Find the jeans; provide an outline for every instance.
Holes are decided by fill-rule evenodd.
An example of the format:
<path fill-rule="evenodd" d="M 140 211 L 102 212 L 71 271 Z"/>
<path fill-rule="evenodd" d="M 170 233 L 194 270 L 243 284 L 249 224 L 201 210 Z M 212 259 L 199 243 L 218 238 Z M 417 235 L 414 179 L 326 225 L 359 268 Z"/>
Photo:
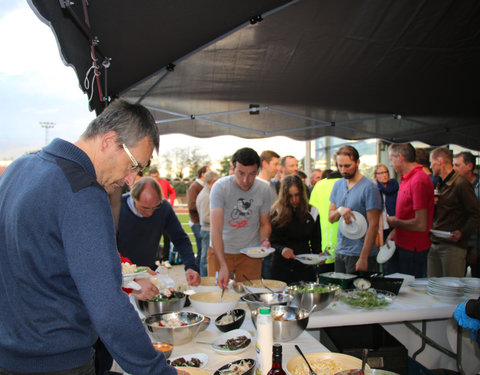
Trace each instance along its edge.
<path fill-rule="evenodd" d="M 201 226 L 198 222 L 197 224 L 193 223 L 192 225 L 191 223 L 191 228 L 194 235 L 197 247 L 197 255 L 195 261 L 196 265 L 200 268 L 201 259 L 202 255 L 202 240 L 200 232 L 201 228 Z"/>
<path fill-rule="evenodd" d="M 360 256 L 349 256 L 337 253 L 335 259 L 335 272 L 345 273 L 350 274 L 354 274 L 356 271 L 356 264 Z M 378 264 L 375 256 L 369 256 L 368 261 L 368 270 L 366 271 L 373 272 L 378 272 Z"/>
<path fill-rule="evenodd" d="M 271 254 L 264 258 L 263 257 L 262 266 L 262 273 L 261 271 L 262 278 L 267 279 L 271 279 L 272 277 L 272 266 L 273 254 Z"/>
<path fill-rule="evenodd" d="M 425 278 L 427 275 L 427 259 L 429 250 L 422 251 L 410 250 L 404 249 L 397 247 L 395 251 L 397 255 L 398 264 L 397 268 L 400 273 L 412 275 L 416 278 Z"/>
<path fill-rule="evenodd" d="M 58 371 L 41 372 L 29 373 L 15 372 L 4 369 L 0 367 L 0 375 L 25 375 L 29 374 L 34 375 L 95 375 L 95 371 L 94 360 L 92 359 L 83 365 L 79 367 L 71 369 Z"/>
<path fill-rule="evenodd" d="M 210 231 L 208 231 L 200 230 L 201 242 L 201 247 L 203 251 L 202 250 L 201 257 L 199 266 L 200 272 L 200 277 L 204 277 L 208 276 L 207 267 L 208 263 L 207 256 L 207 251 L 209 247 L 210 239 Z"/>

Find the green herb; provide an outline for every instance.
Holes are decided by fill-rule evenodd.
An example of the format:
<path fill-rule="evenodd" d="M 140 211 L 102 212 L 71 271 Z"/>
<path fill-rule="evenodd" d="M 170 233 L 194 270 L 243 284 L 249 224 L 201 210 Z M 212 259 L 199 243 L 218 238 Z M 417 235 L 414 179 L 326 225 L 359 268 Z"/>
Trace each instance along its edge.
<path fill-rule="evenodd" d="M 387 305 L 391 302 L 387 298 L 383 296 L 379 296 L 375 293 L 371 291 L 358 291 L 352 294 L 344 295 L 340 296 L 339 299 L 344 302 L 348 304 L 353 306 L 365 308 L 382 307 Z"/>
<path fill-rule="evenodd" d="M 146 301 L 151 302 L 162 302 L 173 301 L 178 300 L 178 298 L 173 296 L 169 298 L 165 296 L 161 295 L 163 296 L 157 296 L 152 298 Z"/>
<path fill-rule="evenodd" d="M 296 290 L 297 292 L 302 293 L 314 293 L 318 294 L 331 292 L 333 289 L 330 287 L 317 286 L 313 287 L 306 286 L 302 287 L 298 287 Z"/>

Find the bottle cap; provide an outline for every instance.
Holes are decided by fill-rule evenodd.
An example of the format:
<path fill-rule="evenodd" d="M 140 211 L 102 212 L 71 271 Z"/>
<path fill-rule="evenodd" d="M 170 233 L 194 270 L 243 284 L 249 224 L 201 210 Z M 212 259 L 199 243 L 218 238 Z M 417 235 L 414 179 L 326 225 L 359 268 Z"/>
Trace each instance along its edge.
<path fill-rule="evenodd" d="M 282 353 L 282 345 L 278 344 L 274 344 L 273 347 L 273 354 L 276 355 L 281 355 Z"/>
<path fill-rule="evenodd" d="M 259 312 L 259 314 L 264 315 L 269 315 L 270 313 L 270 308 L 268 307 L 260 307 Z"/>

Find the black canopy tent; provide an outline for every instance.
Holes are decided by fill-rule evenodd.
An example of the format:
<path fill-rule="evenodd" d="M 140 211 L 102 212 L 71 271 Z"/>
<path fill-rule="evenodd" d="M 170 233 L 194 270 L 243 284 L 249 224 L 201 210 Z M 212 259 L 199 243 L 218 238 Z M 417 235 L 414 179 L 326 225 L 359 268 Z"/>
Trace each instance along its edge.
<path fill-rule="evenodd" d="M 421 141 L 434 145 L 450 143 L 480 150 L 480 117 L 476 88 L 480 86 L 480 1 L 448 0 L 301 0 L 297 1 L 255 0 L 230 1 L 222 0 L 177 1 L 157 0 L 77 1 L 74 5 L 63 1 L 31 0 L 32 6 L 40 17 L 51 24 L 65 62 L 74 66 L 85 93 L 92 94 L 92 78 L 97 82 L 89 106 L 99 113 L 110 99 L 117 96 L 146 105 L 156 118 L 161 134 L 182 133 L 198 137 L 225 135 L 255 138 L 283 135 L 299 140 L 309 140 L 324 136 L 334 136 L 347 139 L 381 138 L 391 142 Z M 93 54 L 97 58 L 98 76 L 91 70 Z M 90 87 L 83 86 L 86 74 Z"/>

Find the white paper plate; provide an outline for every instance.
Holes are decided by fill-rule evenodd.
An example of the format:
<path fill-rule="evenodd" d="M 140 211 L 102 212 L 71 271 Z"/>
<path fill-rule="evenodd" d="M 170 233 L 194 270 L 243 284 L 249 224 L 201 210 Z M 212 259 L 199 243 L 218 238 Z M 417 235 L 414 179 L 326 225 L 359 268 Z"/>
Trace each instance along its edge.
<path fill-rule="evenodd" d="M 427 290 L 428 280 L 427 278 L 420 278 L 422 279 L 418 279 L 411 281 L 409 281 L 407 285 L 412 288 L 418 290 L 426 291 Z"/>
<path fill-rule="evenodd" d="M 452 236 L 452 233 L 447 231 L 435 230 L 431 229 L 430 232 L 434 235 L 439 238 L 448 238 Z"/>
<path fill-rule="evenodd" d="M 148 277 L 149 272 L 147 267 L 139 267 L 136 269 L 140 270 L 138 272 L 122 274 L 122 278 L 125 280 L 130 280 L 136 278 Z"/>
<path fill-rule="evenodd" d="M 263 258 L 274 252 L 276 250 L 273 248 L 268 248 L 262 247 L 258 246 L 260 247 L 255 247 L 245 248 L 240 250 L 241 253 L 248 256 L 252 258 Z"/>
<path fill-rule="evenodd" d="M 392 257 L 395 252 L 396 248 L 394 241 L 388 241 L 388 248 L 386 244 L 385 245 L 381 246 L 377 255 L 376 259 L 378 263 L 382 264 L 386 262 Z"/>
<path fill-rule="evenodd" d="M 193 354 L 190 354 L 178 356 L 173 358 L 169 358 L 170 363 L 179 358 L 183 358 L 187 361 L 189 361 L 193 358 L 196 358 L 200 360 L 202 362 L 201 363 L 200 367 L 193 367 L 196 368 L 203 368 L 208 362 L 208 355 L 203 353 L 197 353 Z M 178 367 L 184 367 L 182 366 L 175 366 Z"/>
<path fill-rule="evenodd" d="M 326 260 L 326 256 L 317 254 L 298 254 L 300 255 L 296 255 L 296 260 L 306 265 L 316 265 L 320 263 L 325 260 Z"/>
<path fill-rule="evenodd" d="M 367 222 L 364 216 L 359 212 L 353 210 L 353 214 L 355 217 L 351 224 L 347 225 L 342 217 L 340 218 L 339 225 L 339 229 L 344 236 L 350 239 L 358 239 L 362 238 L 365 234 L 367 230 Z"/>
<path fill-rule="evenodd" d="M 220 354 L 227 355 L 233 355 L 238 354 L 248 349 L 252 344 L 253 339 L 249 332 L 245 330 L 241 329 L 236 329 L 223 334 L 216 339 L 214 341 L 211 346 L 212 350 Z M 220 349 L 214 345 L 220 345 L 225 344 L 228 339 L 239 337 L 240 336 L 245 336 L 251 340 L 248 346 L 236 350 Z"/>

